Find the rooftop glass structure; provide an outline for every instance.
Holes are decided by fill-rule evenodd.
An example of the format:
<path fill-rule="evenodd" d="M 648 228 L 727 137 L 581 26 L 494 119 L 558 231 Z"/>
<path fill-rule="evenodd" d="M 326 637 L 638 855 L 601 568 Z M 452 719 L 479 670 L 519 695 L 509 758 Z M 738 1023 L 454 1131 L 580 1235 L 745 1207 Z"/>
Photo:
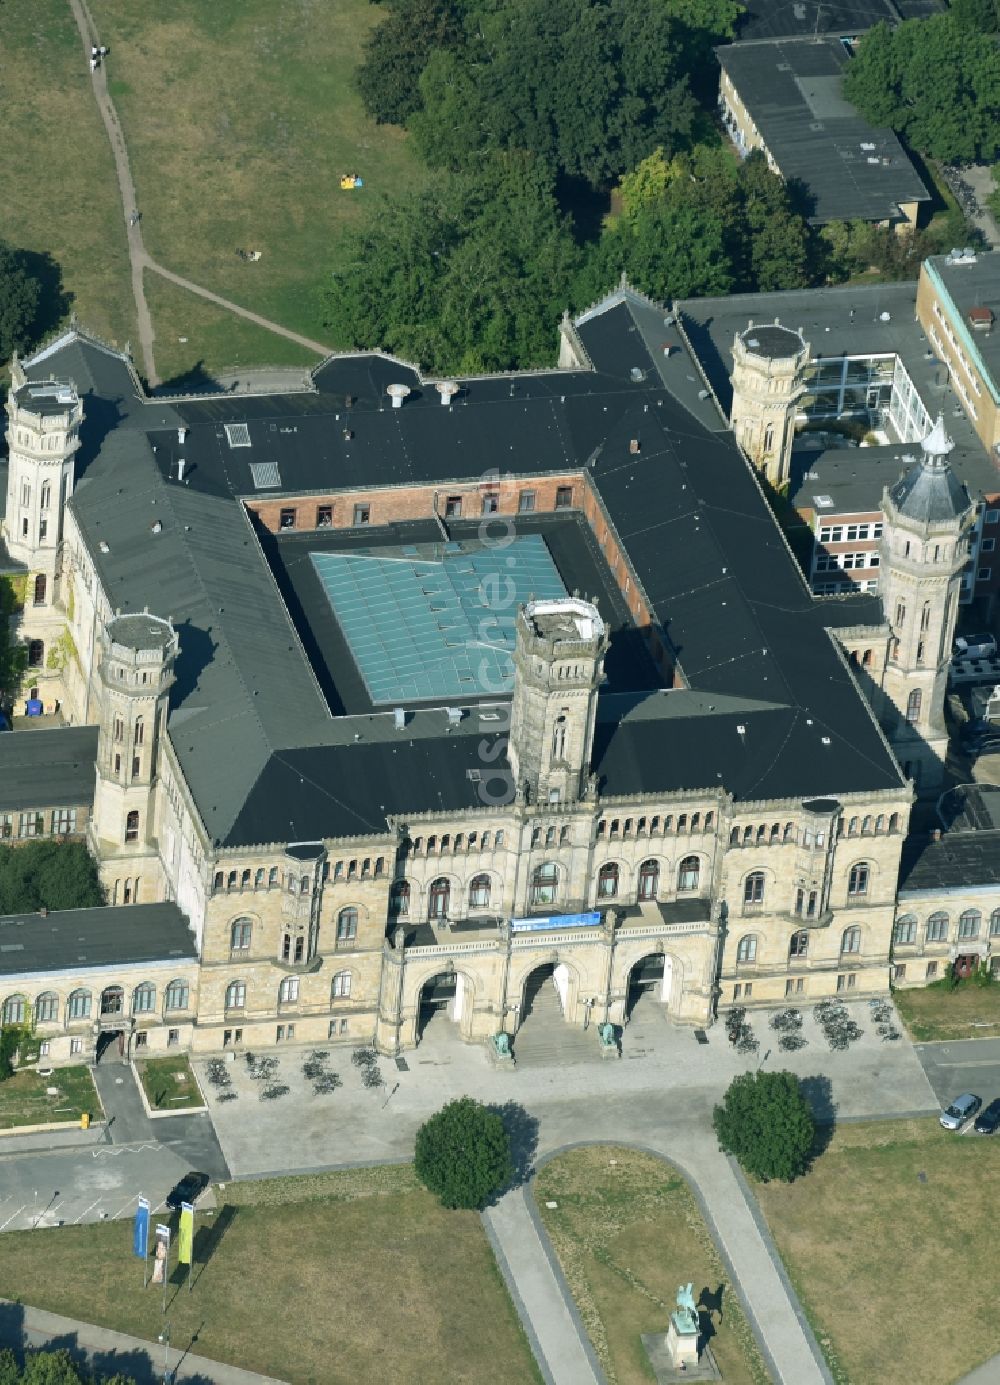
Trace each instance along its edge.
<path fill-rule="evenodd" d="M 503 546 L 455 542 L 367 552 L 312 552 L 310 558 L 374 705 L 402 705 L 428 700 L 451 701 L 510 692 L 513 686 L 513 652 L 516 608 L 530 599 L 555 599 L 568 594 L 542 536 L 524 535 Z"/>

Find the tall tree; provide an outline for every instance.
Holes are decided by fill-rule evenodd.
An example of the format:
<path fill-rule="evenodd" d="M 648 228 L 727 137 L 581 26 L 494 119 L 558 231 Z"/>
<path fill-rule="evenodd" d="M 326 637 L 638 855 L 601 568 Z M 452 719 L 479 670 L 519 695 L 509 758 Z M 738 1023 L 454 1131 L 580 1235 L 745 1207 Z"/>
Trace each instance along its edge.
<path fill-rule="evenodd" d="M 805 1171 L 815 1142 L 814 1118 L 795 1075 L 786 1071 L 773 1072 L 759 1071 L 744 1073 L 734 1078 L 727 1089 L 722 1104 L 715 1107 L 713 1121 L 720 1148 L 736 1157 L 747 1172 L 761 1179 L 791 1181 Z"/>
<path fill-rule="evenodd" d="M 459 13 L 454 0 L 394 0 L 388 15 L 371 33 L 365 41 L 362 60 L 355 74 L 356 84 L 367 113 L 379 123 L 405 124 L 421 103 L 419 80 L 431 54 L 458 43 L 463 33 Z"/>
<path fill-rule="evenodd" d="M 29 344 L 35 332 L 41 297 L 41 286 L 37 278 L 30 272 L 23 254 L 0 242 L 0 359 L 7 360 L 14 350 L 22 349 Z"/>
<path fill-rule="evenodd" d="M 738 184 L 742 206 L 746 264 L 745 272 L 748 285 L 761 292 L 802 287 L 808 282 L 810 250 L 809 227 L 793 205 L 794 193 L 780 177 L 771 171 L 762 153 L 754 151 L 739 169 Z"/>
<path fill-rule="evenodd" d="M 592 251 L 577 282 L 576 302 L 592 302 L 614 287 L 623 269 L 634 287 L 663 302 L 677 298 L 727 294 L 736 283 L 725 223 L 712 212 L 677 199 L 666 198 L 641 208 L 631 220 L 624 220 L 604 234 Z"/>
<path fill-rule="evenodd" d="M 882 22 L 863 37 L 856 57 L 848 67 L 844 82 L 844 93 L 873 124 L 890 126 L 926 155 L 949 161 L 995 160 L 1000 150 L 1000 62 L 995 39 L 968 26 L 952 13 L 902 22 L 895 30 Z"/>
<path fill-rule="evenodd" d="M 414 1166 L 418 1177 L 431 1192 L 435 1193 L 445 1208 L 479 1209 L 510 1180 L 514 1172 L 510 1141 L 500 1115 L 470 1097 L 463 1097 L 449 1103 L 422 1125 L 416 1135 Z"/>
<path fill-rule="evenodd" d="M 105 902 L 94 862 L 82 842 L 31 841 L 19 847 L 0 847 L 0 915 L 33 912 L 43 907 L 53 911 L 98 906 Z"/>
<path fill-rule="evenodd" d="M 580 259 L 565 217 L 559 212 L 548 173 L 528 156 L 493 153 L 475 174 L 442 175 L 421 192 L 377 208 L 367 224 L 348 238 L 344 267 L 334 272 L 325 295 L 325 319 L 337 340 L 346 346 L 385 347 L 434 370 L 449 372 L 505 369 L 553 362 L 556 349 L 556 327 Z"/>

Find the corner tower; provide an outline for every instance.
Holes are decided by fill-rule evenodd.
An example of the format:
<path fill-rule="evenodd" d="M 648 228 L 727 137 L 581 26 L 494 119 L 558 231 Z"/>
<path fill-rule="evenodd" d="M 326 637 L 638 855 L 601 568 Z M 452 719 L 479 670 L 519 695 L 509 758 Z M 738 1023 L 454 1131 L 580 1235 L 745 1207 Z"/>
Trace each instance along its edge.
<path fill-rule="evenodd" d="M 143 878 L 145 898 L 158 898 L 158 884 L 141 865 L 141 857 L 157 857 L 154 811 L 154 794 L 162 739 L 165 734 L 168 698 L 178 646 L 178 636 L 169 621 L 145 613 L 115 616 L 106 626 L 102 638 L 100 674 L 100 725 L 98 742 L 96 792 L 91 826 L 92 846 L 101 864 L 101 873 L 114 901 L 113 881 L 123 878 L 132 882 L 127 901 L 120 897 L 114 902 L 138 902 L 139 891 L 134 882 Z"/>
<path fill-rule="evenodd" d="M 803 372 L 810 358 L 810 348 L 800 333 L 776 322 L 756 326 L 751 322 L 745 330 L 735 336 L 733 345 L 732 400 L 730 423 L 742 448 L 763 477 L 776 487 L 788 481 L 797 402 L 805 391 Z"/>
<path fill-rule="evenodd" d="M 940 417 L 921 445 L 923 455 L 883 496 L 884 527 L 880 545 L 880 591 L 885 617 L 892 631 L 883 688 L 890 702 L 885 728 L 904 771 L 914 778 L 921 795 L 936 792 L 942 777 L 947 738 L 943 712 L 962 572 L 968 559 L 968 539 L 974 516 L 974 505 L 946 459 L 953 446 Z"/>
<path fill-rule="evenodd" d="M 514 656 L 515 678 L 508 753 L 517 793 L 532 803 L 573 802 L 585 794 L 590 770 L 598 690 L 604 678 L 604 658 L 609 643 L 606 628 L 594 603 L 574 597 L 530 602 L 518 610 Z"/>
<path fill-rule="evenodd" d="M 62 381 L 29 382 L 16 357 L 11 365 L 12 379 L 7 399 L 9 463 L 5 514 L 1 528 L 10 557 L 27 571 L 23 613 L 17 634 L 29 647 L 29 677 L 33 682 L 51 680 L 55 675 L 43 671 L 53 663 L 47 656 L 65 631 L 65 621 L 55 606 L 66 500 L 74 490 L 74 456 L 79 446 L 79 432 L 83 409 L 74 385 Z"/>

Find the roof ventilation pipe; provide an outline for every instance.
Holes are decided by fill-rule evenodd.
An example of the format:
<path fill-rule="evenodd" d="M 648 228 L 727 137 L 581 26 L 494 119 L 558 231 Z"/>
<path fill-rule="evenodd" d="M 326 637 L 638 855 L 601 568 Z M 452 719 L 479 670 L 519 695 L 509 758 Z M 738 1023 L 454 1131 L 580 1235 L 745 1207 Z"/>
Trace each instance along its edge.
<path fill-rule="evenodd" d="M 393 711 L 394 722 L 394 726 L 397 731 L 405 729 L 406 723 L 406 713 L 404 708 L 400 707 L 396 707 Z"/>
<path fill-rule="evenodd" d="M 179 446 L 183 446 L 186 440 L 188 430 L 186 426 L 179 426 L 177 430 L 177 438 Z"/>
<path fill-rule="evenodd" d="M 184 457 L 178 457 L 178 476 L 177 478 L 179 482 L 183 480 L 186 463 Z"/>
<path fill-rule="evenodd" d="M 405 399 L 411 392 L 410 387 L 400 383 L 393 383 L 388 386 L 386 391 L 392 401 L 392 406 L 395 410 L 401 408 Z"/>
<path fill-rule="evenodd" d="M 449 380 L 437 383 L 436 388 L 439 393 L 441 405 L 448 406 L 453 398 L 459 393 L 459 385 L 454 381 Z"/>

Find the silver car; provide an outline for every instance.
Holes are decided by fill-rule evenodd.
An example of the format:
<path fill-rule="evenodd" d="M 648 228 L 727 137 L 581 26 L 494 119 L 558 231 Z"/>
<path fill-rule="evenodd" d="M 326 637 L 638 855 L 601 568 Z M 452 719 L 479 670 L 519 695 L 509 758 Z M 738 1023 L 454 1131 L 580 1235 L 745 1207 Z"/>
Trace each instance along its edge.
<path fill-rule="evenodd" d="M 970 1119 L 977 1114 L 982 1104 L 981 1097 L 970 1093 L 966 1093 L 957 1097 L 948 1107 L 943 1110 L 939 1118 L 941 1126 L 948 1130 L 957 1131 Z"/>

